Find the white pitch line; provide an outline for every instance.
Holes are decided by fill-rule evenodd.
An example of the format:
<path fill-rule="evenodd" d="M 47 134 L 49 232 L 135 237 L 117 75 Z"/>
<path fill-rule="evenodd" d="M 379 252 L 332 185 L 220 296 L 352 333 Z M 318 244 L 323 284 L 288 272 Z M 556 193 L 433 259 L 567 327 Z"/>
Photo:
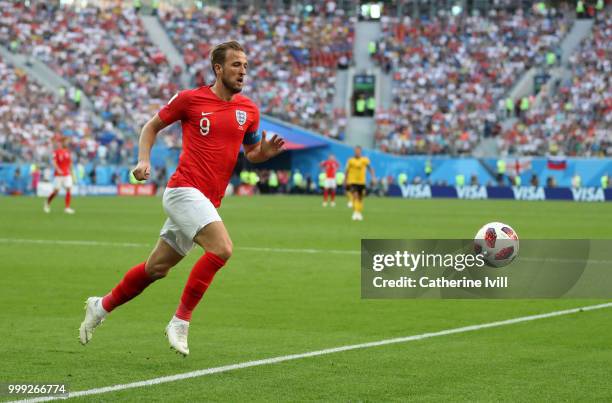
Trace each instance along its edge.
<path fill-rule="evenodd" d="M 148 386 L 161 384 L 241 369 L 272 364 L 294 360 L 337 353 L 347 351 L 408 342 L 449 335 L 509 325 L 582 312 L 612 307 L 612 302 L 601 304 L 563 310 L 493 322 L 450 329 L 435 332 L 377 341 L 343 346 L 308 352 L 282 356 L 210 368 L 125 384 L 121 384 L 69 393 L 67 397 L 42 397 L 17 401 L 11 403 L 22 402 L 39 402 L 71 398 L 76 397 L 101 394 Z"/>
<path fill-rule="evenodd" d="M 519 258 L 520 261 L 543 262 L 548 263 L 581 263 L 598 264 L 607 265 L 612 264 L 612 260 L 605 260 L 583 259 L 557 258 L 546 257 L 538 258 Z"/>
<path fill-rule="evenodd" d="M 148 247 L 153 245 L 141 243 L 122 243 L 99 241 L 75 240 L 55 240 L 33 239 L 20 239 L 0 238 L 0 243 L 18 243 L 41 244 L 63 245 L 80 246 L 105 246 L 128 247 Z"/>
<path fill-rule="evenodd" d="M 42 244 L 79 246 L 100 246 L 123 247 L 153 247 L 153 244 L 139 243 L 131 243 L 81 240 L 62 240 L 28 239 L 22 239 L 0 238 L 0 243 L 19 243 Z M 322 253 L 337 254 L 358 255 L 362 252 L 355 250 L 319 249 L 306 248 L 302 249 L 298 248 L 276 248 L 243 246 L 238 246 L 234 249 L 239 250 L 262 252 L 287 253 L 304 253 L 313 254 Z M 571 259 L 545 257 L 539 258 L 521 257 L 520 260 L 525 261 L 537 261 L 563 263 L 580 263 L 585 262 L 591 264 L 602 264 L 607 265 L 612 264 L 612 260 Z"/>
<path fill-rule="evenodd" d="M 82 246 L 102 246 L 125 247 L 153 247 L 153 244 L 139 243 L 127 243 L 98 241 L 76 240 L 55 240 L 33 239 L 20 239 L 0 238 L 0 243 L 20 243 L 43 244 Z M 239 246 L 234 249 L 241 250 L 265 252 L 290 253 L 305 253 L 314 254 L 318 253 L 341 254 L 346 254 L 357 255 L 361 253 L 360 251 L 352 250 L 318 249 L 281 248 L 271 248 L 263 247 Z"/>

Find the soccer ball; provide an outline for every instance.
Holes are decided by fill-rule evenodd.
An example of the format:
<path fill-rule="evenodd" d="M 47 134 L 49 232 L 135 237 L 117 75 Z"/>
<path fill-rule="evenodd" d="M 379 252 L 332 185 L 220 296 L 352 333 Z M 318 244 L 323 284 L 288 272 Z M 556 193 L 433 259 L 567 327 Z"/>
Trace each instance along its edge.
<path fill-rule="evenodd" d="M 474 240 L 474 249 L 476 253 L 484 256 L 485 262 L 491 266 L 498 267 L 502 267 L 508 265 L 517 257 L 519 250 L 519 240 L 516 231 L 508 225 L 500 222 L 491 222 L 483 226 L 477 233 Z"/>

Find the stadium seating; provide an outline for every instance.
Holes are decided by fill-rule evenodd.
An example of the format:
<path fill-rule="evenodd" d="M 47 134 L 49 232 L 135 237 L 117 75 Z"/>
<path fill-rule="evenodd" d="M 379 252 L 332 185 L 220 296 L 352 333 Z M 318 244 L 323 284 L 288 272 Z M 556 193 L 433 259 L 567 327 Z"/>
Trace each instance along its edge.
<path fill-rule="evenodd" d="M 531 110 L 499 139 L 499 146 L 504 151 L 526 155 L 560 154 L 571 156 L 612 156 L 612 16 L 600 15 L 593 28 L 593 36 L 586 39 L 570 58 L 571 77 L 556 88 L 552 87 L 550 93 L 542 95 L 542 102 Z"/>
<path fill-rule="evenodd" d="M 339 13 L 325 15 L 309 16 L 284 10 L 261 12 L 251 9 L 237 15 L 231 12 L 212 8 L 191 12 L 176 10 L 162 14 L 161 18 L 172 40 L 182 52 L 190 73 L 196 78 L 196 84 L 211 83 L 213 79 L 208 54 L 214 44 L 238 38 L 247 51 L 250 61 L 250 69 L 246 92 L 258 103 L 262 112 L 319 132 L 332 137 L 340 137 L 343 129 L 342 123 L 345 119 L 343 110 L 334 110 L 332 104 L 334 95 L 336 67 L 341 59 L 345 63 L 352 58 L 353 38 L 353 21 Z"/>
<path fill-rule="evenodd" d="M 514 13 L 503 10 L 492 10 L 487 16 L 453 16 L 440 12 L 438 16 L 427 20 L 416 20 L 409 17 L 383 17 L 382 22 L 383 33 L 374 58 L 393 73 L 393 108 L 388 111 L 382 111 L 377 115 L 378 129 L 376 136 L 377 145 L 381 150 L 402 154 L 469 154 L 484 135 L 494 135 L 497 127 L 501 98 L 523 72 L 541 62 L 546 51 L 558 52 L 557 46 L 568 29 L 570 20 L 562 14 L 552 11 L 546 16 L 519 10 Z"/>
<path fill-rule="evenodd" d="M 163 54 L 150 41 L 139 18 L 129 6 L 109 8 L 59 6 L 37 0 L 18 2 L 0 0 L 0 41 L 15 51 L 36 57 L 80 89 L 93 101 L 95 113 L 107 122 L 98 126 L 91 112 L 75 108 L 68 95 L 51 94 L 10 66 L 1 63 L 3 97 L 0 107 L 4 118 L 0 123 L 0 157 L 4 161 L 43 161 L 50 153 L 50 138 L 60 133 L 75 136 L 76 154 L 94 162 L 120 163 L 133 160 L 135 137 L 143 123 L 177 91 L 180 72 L 171 68 Z M 551 11 L 545 16 L 532 12 L 495 10 L 484 16 L 453 16 L 440 12 L 437 16 L 421 20 L 383 16 L 382 33 L 374 59 L 391 72 L 393 79 L 393 107 L 377 112 L 376 144 L 380 150 L 397 154 L 470 154 L 484 136 L 494 136 L 501 131 L 503 96 L 528 68 L 542 64 L 545 52 L 558 52 L 559 43 L 571 25 L 569 14 Z M 338 11 L 311 15 L 285 10 L 254 10 L 229 11 L 206 7 L 198 11 L 163 10 L 159 17 L 176 46 L 182 51 L 189 72 L 197 84 L 213 82 L 207 54 L 214 43 L 238 38 L 249 52 L 251 69 L 246 91 L 260 106 L 262 112 L 341 140 L 346 123 L 346 111 L 333 108 L 336 68 L 352 59 L 355 20 Z M 582 156 L 611 155 L 610 126 L 610 18 L 599 18 L 594 28 L 594 41 L 586 40 L 571 58 L 572 77 L 553 89 L 512 127 L 497 137 L 501 152 L 537 155 L 551 153 Z M 163 137 L 166 148 L 175 151 L 182 146 L 179 129 Z M 10 96 L 25 88 L 27 95 Z M 19 128 L 15 116 L 24 116 Z"/>
<path fill-rule="evenodd" d="M 73 137 L 73 144 L 76 156 L 92 161 L 119 163 L 132 159 L 133 146 L 129 146 L 129 142 L 124 142 L 120 133 L 114 130 L 110 123 L 106 122 L 98 126 L 93 122 L 89 113 L 77 109 L 73 103 L 68 100 L 50 92 L 28 77 L 25 72 L 8 64 L 0 57 L 0 142 L 0 162 L 11 162 L 20 161 L 41 163 L 50 161 L 55 140 L 59 134 Z"/>
<path fill-rule="evenodd" d="M 177 90 L 179 72 L 171 68 L 163 54 L 150 41 L 139 18 L 131 8 L 114 7 L 110 8 L 57 6 L 51 3 L 34 0 L 30 2 L 14 2 L 3 0 L 0 4 L 2 12 L 0 19 L 0 42 L 12 45 L 14 51 L 31 55 L 44 62 L 57 73 L 81 89 L 91 98 L 98 113 L 124 131 L 138 133 L 140 128 Z"/>

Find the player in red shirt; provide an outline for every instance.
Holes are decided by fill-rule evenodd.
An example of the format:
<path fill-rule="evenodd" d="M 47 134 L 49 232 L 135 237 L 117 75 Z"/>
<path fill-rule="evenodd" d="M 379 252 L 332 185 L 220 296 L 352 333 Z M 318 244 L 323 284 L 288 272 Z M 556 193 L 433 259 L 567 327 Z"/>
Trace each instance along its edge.
<path fill-rule="evenodd" d="M 54 171 L 54 189 L 45 202 L 43 209 L 45 213 L 50 213 L 50 205 L 52 201 L 59 192 L 61 188 L 64 188 L 66 192 L 65 197 L 65 207 L 64 212 L 68 214 L 74 214 L 75 211 L 70 207 L 71 199 L 71 190 L 73 185 L 72 176 L 72 167 L 71 154 L 69 149 L 70 141 L 69 137 L 63 137 L 60 141 L 60 147 L 54 151 L 53 159 Z"/>
<path fill-rule="evenodd" d="M 214 85 L 183 91 L 174 96 L 142 129 L 139 146 L 139 161 L 133 172 L 137 180 L 149 179 L 151 174 L 150 152 L 158 132 L 177 120 L 181 121 L 183 132 L 183 148 L 176 171 L 171 178 L 164 193 L 163 206 L 168 217 L 162 228 L 158 242 L 147 260 L 130 269 L 116 287 L 104 297 L 89 297 L 86 303 L 86 314 L 80 328 L 80 342 L 86 345 L 91 339 L 93 331 L 112 310 L 134 298 L 155 280 L 165 277 L 170 269 L 182 260 L 195 243 L 206 250 L 192 268 L 175 314 L 165 329 L 171 347 L 185 356 L 189 354 L 187 339 L 189 325 L 192 313 L 217 272 L 232 255 L 232 241 L 216 209 L 220 204 L 234 167 L 242 144 L 246 158 L 253 163 L 264 162 L 282 152 L 284 140 L 277 136 L 266 140 L 266 133 L 258 134 L 259 110 L 251 100 L 241 94 L 248 67 L 246 54 L 238 42 L 232 41 L 217 45 L 211 52 L 211 64 L 216 76 Z"/>
<path fill-rule="evenodd" d="M 323 207 L 327 206 L 328 195 L 331 199 L 331 206 L 335 208 L 336 182 L 336 173 L 340 166 L 333 154 L 330 154 L 327 160 L 320 163 L 321 168 L 325 170 L 326 179 L 325 179 L 323 195 Z"/>

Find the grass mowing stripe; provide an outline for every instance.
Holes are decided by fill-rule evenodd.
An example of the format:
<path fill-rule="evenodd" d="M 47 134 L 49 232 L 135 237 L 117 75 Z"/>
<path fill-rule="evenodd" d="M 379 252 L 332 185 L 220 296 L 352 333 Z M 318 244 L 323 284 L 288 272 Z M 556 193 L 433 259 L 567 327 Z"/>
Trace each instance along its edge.
<path fill-rule="evenodd" d="M 245 246 L 241 247 L 239 246 L 233 248 L 240 250 L 270 252 L 295 253 L 308 253 L 313 254 L 320 253 L 343 254 L 351 254 L 358 255 L 362 252 L 358 251 L 352 250 L 314 249 L 287 248 L 278 248 L 256 247 L 251 247 Z"/>
<path fill-rule="evenodd" d="M 276 357 L 210 368 L 179 374 L 155 378 L 147 380 L 80 391 L 70 393 L 66 396 L 53 396 L 22 400 L 12 402 L 39 402 L 63 399 L 84 396 L 95 395 L 124 390 L 172 382 L 214 374 L 252 367 L 267 365 L 294 360 L 348 351 L 401 343 L 479 330 L 504 326 L 587 311 L 608 308 L 612 307 L 612 302 L 563 310 L 493 322 L 450 329 L 435 332 L 364 343 L 337 347 L 309 352 Z"/>
<path fill-rule="evenodd" d="M 0 243 L 18 243 L 41 244 L 59 245 L 74 246 L 106 246 L 129 247 L 147 247 L 152 245 L 141 243 L 120 243 L 100 241 L 72 240 L 55 240 L 33 239 L 18 239 L 0 238 Z"/>
<path fill-rule="evenodd" d="M 55 240 L 33 239 L 20 239 L 0 238 L 0 243 L 20 243 L 43 244 L 65 245 L 74 246 L 105 246 L 128 247 L 153 247 L 154 245 L 143 243 L 122 243 L 99 241 L 73 240 Z M 315 254 L 319 253 L 340 254 L 357 255 L 361 253 L 360 251 L 350 250 L 322 249 L 315 249 L 307 248 L 303 249 L 297 248 L 276 248 L 243 246 L 238 246 L 233 249 L 240 250 L 262 252 L 293 253 L 302 253 Z M 587 262 L 591 264 L 612 264 L 611 260 L 567 259 L 547 257 L 541 258 L 521 258 L 525 261 L 541 261 L 565 263 L 578 263 Z"/>
<path fill-rule="evenodd" d="M 20 243 L 43 244 L 78 246 L 105 246 L 128 247 L 152 247 L 155 245 L 143 243 L 125 243 L 98 241 L 74 240 L 55 240 L 33 239 L 20 239 L 0 238 L 0 243 Z M 254 247 L 246 246 L 241 247 L 234 247 L 234 249 L 241 250 L 265 252 L 294 253 L 309 253 L 313 254 L 318 253 L 345 254 L 358 255 L 361 251 L 349 250 L 319 249 L 280 248 Z"/>

